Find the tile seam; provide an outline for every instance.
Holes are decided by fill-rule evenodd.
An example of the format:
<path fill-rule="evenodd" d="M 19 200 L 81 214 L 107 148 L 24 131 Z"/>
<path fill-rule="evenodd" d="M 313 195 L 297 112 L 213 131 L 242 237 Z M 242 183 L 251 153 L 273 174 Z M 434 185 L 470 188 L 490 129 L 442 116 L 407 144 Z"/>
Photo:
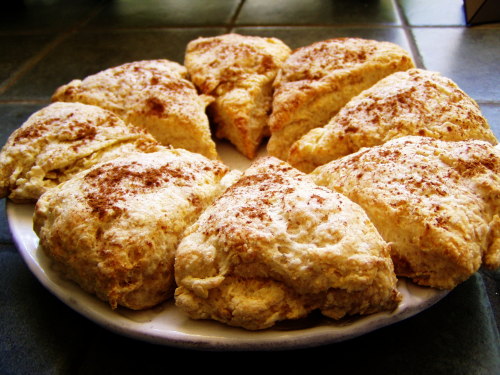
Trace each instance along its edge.
<path fill-rule="evenodd" d="M 420 68 L 425 68 L 424 62 L 417 44 L 413 34 L 412 29 L 404 12 L 403 8 L 398 0 L 393 0 L 393 4 L 400 19 L 402 29 L 406 36 L 406 38 L 410 47 L 410 51 L 414 57 L 416 66 Z"/>
<path fill-rule="evenodd" d="M 25 61 L 19 68 L 12 73 L 10 75 L 7 79 L 0 83 L 0 95 L 4 94 L 7 90 L 11 87 L 30 71 L 42 60 L 47 56 L 60 44 L 78 31 L 94 16 L 102 9 L 103 5 L 97 6 L 90 11 L 78 22 L 68 29 L 57 34 L 52 40 L 45 44 L 45 46 L 33 56 Z"/>
<path fill-rule="evenodd" d="M 241 0 L 234 14 L 231 18 L 226 30 L 228 34 L 229 33 L 232 32 L 236 26 L 236 22 L 239 16 L 244 5 L 246 0 Z"/>

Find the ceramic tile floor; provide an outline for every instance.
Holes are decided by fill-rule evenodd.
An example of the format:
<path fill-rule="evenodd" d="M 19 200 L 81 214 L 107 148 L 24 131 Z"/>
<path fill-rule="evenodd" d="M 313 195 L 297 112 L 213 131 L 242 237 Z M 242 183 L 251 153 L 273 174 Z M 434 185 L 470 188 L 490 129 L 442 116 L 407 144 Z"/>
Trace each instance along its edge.
<path fill-rule="evenodd" d="M 199 36 L 217 35 L 228 32 L 278 37 L 293 48 L 328 38 L 350 36 L 392 41 L 411 51 L 419 67 L 436 70 L 451 78 L 478 102 L 496 134 L 500 137 L 500 23 L 466 27 L 461 0 L 353 0 L 337 1 L 315 0 L 141 0 L 71 0 L 12 0 L 2 6 L 0 17 L 0 145 L 34 111 L 48 104 L 50 96 L 58 86 L 75 78 L 81 78 L 108 67 L 139 59 L 165 58 L 182 63 L 186 43 Z M 2 201 L 0 221 L 0 254 L 2 261 L 19 263 L 6 222 Z M 483 274 L 494 308 L 498 308 L 498 271 Z"/>

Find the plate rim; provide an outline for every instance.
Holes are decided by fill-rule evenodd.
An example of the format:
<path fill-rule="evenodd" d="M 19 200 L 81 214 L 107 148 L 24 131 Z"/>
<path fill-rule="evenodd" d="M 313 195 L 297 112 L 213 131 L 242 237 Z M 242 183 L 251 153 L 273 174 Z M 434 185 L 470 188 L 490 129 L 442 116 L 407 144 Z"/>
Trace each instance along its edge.
<path fill-rule="evenodd" d="M 7 199 L 6 210 L 9 227 L 15 244 L 28 268 L 45 288 L 71 309 L 104 328 L 117 334 L 151 343 L 181 348 L 214 351 L 223 351 L 232 350 L 237 351 L 268 350 L 268 351 L 298 349 L 325 345 L 352 339 L 407 319 L 427 309 L 445 297 L 449 292 L 417 286 L 409 281 L 405 281 L 405 289 L 408 282 L 414 288 L 420 288 L 434 292 L 431 298 L 424 299 L 420 304 L 413 306 L 407 306 L 402 302 L 393 312 L 382 312 L 361 317 L 353 324 L 344 326 L 352 329 L 341 329 L 338 333 L 333 329 L 326 329 L 316 332 L 310 328 L 298 330 L 276 331 L 279 335 L 273 336 L 273 329 L 258 331 L 249 331 L 236 327 L 229 327 L 217 322 L 205 321 L 195 321 L 214 323 L 220 325 L 226 330 L 236 330 L 240 332 L 245 332 L 245 339 L 227 336 L 218 337 L 206 335 L 195 335 L 191 333 L 168 331 L 159 331 L 155 329 L 150 329 L 144 324 L 128 320 L 115 311 L 111 309 L 96 297 L 84 291 L 75 283 L 67 280 L 60 284 L 50 276 L 50 270 L 46 270 L 36 254 L 42 251 L 38 245 L 30 244 L 23 234 L 28 228 L 22 226 L 18 219 L 23 210 L 34 210 L 34 204 L 18 204 Z M 96 304 L 102 305 L 109 309 L 108 314 L 104 315 L 94 306 L 83 303 L 87 299 L 94 300 Z M 71 285 L 73 289 L 80 289 L 76 296 L 72 296 L 66 284 Z M 32 237 L 37 237 L 32 228 Z"/>

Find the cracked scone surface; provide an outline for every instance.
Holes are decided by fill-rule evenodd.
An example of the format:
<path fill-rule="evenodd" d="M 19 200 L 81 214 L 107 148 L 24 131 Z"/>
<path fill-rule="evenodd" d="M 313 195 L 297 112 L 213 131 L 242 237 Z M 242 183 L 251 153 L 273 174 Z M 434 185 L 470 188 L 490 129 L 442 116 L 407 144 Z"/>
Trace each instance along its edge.
<path fill-rule="evenodd" d="M 296 49 L 285 62 L 274 83 L 275 88 L 272 105 L 272 113 L 269 120 L 271 135 L 267 148 L 268 153 L 283 160 L 287 160 L 290 148 L 294 142 L 313 128 L 326 125 L 330 120 L 350 99 L 386 76 L 395 72 L 416 67 L 409 53 L 394 43 L 356 38 L 337 38 L 318 42 Z"/>
<path fill-rule="evenodd" d="M 77 103 L 53 103 L 31 115 L 23 124 L 10 135 L 0 154 L 0 197 L 7 197 L 16 202 L 26 202 L 35 201 L 47 190 L 56 186 L 82 170 L 102 161 L 135 151 L 150 152 L 157 150 L 159 145 L 151 136 L 140 129 L 129 126 L 114 114 L 99 107 Z"/>
<path fill-rule="evenodd" d="M 410 135 L 426 136 L 451 141 L 474 139 L 484 140 L 494 144 L 498 142 L 487 121 L 476 102 L 465 93 L 451 80 L 436 72 L 419 69 L 410 69 L 406 71 L 394 73 L 384 78 L 349 101 L 331 120 L 326 126 L 313 129 L 293 144 L 287 162 L 304 172 L 311 172 L 314 168 L 363 148 L 382 144 L 393 138 Z"/>
<path fill-rule="evenodd" d="M 174 288 L 173 264 L 176 247 L 185 228 L 195 220 L 207 205 L 227 188 L 239 174 L 231 171 L 221 163 L 181 149 L 165 149 L 154 153 L 137 153 L 98 164 L 42 195 L 35 207 L 34 228 L 43 250 L 53 262 L 55 269 L 65 277 L 76 282 L 85 290 L 96 295 L 115 309 L 118 305 L 137 310 L 154 306 L 172 296 Z"/>
<path fill-rule="evenodd" d="M 185 67 L 177 63 L 165 59 L 137 61 L 110 68 L 80 80 L 74 80 L 58 88 L 52 97 L 52 101 L 77 102 L 95 105 L 112 111 L 126 122 L 145 129 L 163 145 L 170 145 L 175 148 L 182 148 L 199 153 L 212 159 L 218 159 L 216 147 L 211 135 L 208 118 L 205 111 L 207 106 L 211 99 L 202 95 L 198 95 L 196 88 L 187 78 L 187 72 Z"/>
<path fill-rule="evenodd" d="M 417 284 L 445 289 L 451 289 L 477 271 L 482 264 L 493 269 L 500 267 L 500 221 L 499 217 L 500 197 L 500 154 L 497 148 L 486 142 L 477 140 L 453 142 L 418 136 L 408 136 L 391 140 L 383 145 L 366 148 L 317 168 L 311 175 L 315 182 L 344 194 L 363 207 L 385 240 L 391 244 L 391 254 L 397 275 L 410 278 Z"/>
<path fill-rule="evenodd" d="M 279 69 L 292 50 L 278 39 L 241 35 L 232 33 L 214 37 L 204 38 L 199 38 L 190 42 L 186 48 L 185 64 L 191 79 L 201 92 L 214 98 L 214 102 L 209 105 L 209 112 L 215 123 L 217 128 L 216 137 L 228 139 L 244 155 L 250 159 L 255 158 L 258 149 L 264 137 L 269 136 L 268 118 L 271 111 L 272 93 L 272 85 Z"/>
<path fill-rule="evenodd" d="M 176 305 L 194 319 L 212 319 L 231 325 L 253 330 L 268 328 L 281 320 L 301 318 L 317 308 L 325 315 L 337 319 L 353 314 L 364 314 L 393 309 L 399 304 L 400 296 L 396 288 L 397 283 L 387 245 L 361 208 L 342 195 L 314 184 L 306 175 L 273 157 L 265 157 L 255 161 L 239 180 L 211 205 L 187 231 L 178 248 L 175 264 L 175 273 L 178 286 L 175 293 Z"/>

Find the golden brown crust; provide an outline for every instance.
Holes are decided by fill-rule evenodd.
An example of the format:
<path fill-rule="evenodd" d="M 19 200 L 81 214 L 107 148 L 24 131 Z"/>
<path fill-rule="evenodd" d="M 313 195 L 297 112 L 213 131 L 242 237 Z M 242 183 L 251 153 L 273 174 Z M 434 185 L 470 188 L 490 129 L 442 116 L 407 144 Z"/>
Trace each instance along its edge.
<path fill-rule="evenodd" d="M 408 135 L 421 135 L 451 141 L 474 139 L 484 140 L 494 144 L 499 143 L 475 101 L 462 91 L 454 82 L 438 73 L 419 69 L 411 69 L 403 72 L 398 72 L 388 76 L 350 100 L 326 126 L 313 129 L 293 144 L 289 154 L 288 163 L 305 172 L 310 172 L 318 166 L 366 147 L 380 145 L 393 138 Z"/>
<path fill-rule="evenodd" d="M 42 195 L 35 206 L 34 227 L 44 251 L 54 262 L 56 269 L 66 277 L 78 283 L 84 290 L 95 294 L 115 308 L 119 305 L 134 309 L 144 309 L 155 305 L 172 296 L 174 288 L 173 264 L 176 246 L 185 228 L 232 182 L 233 174 L 221 163 L 181 149 L 167 149 L 153 153 L 133 153 L 125 157 L 98 164 Z"/>
<path fill-rule="evenodd" d="M 199 38 L 190 42 L 187 47 L 185 58 L 185 65 L 193 82 L 203 94 L 210 95 L 215 99 L 208 109 L 217 127 L 217 137 L 225 138 L 232 142 L 241 153 L 251 159 L 255 158 L 259 146 L 263 138 L 269 135 L 268 123 L 268 117 L 271 110 L 272 90 L 272 84 L 276 75 L 284 60 L 289 56 L 290 50 L 284 43 L 275 38 L 267 38 L 234 34 L 226 34 L 221 36 L 206 38 Z"/>
<path fill-rule="evenodd" d="M 254 330 L 270 327 L 280 320 L 301 318 L 315 309 L 320 309 L 324 315 L 337 319 L 349 314 L 366 314 L 395 308 L 400 300 L 387 244 L 381 238 L 361 208 L 343 196 L 325 188 L 316 186 L 308 177 L 277 158 L 260 158 L 246 171 L 241 179 L 232 186 L 211 206 L 207 209 L 187 232 L 179 246 L 176 257 L 175 272 L 178 285 L 175 303 L 191 317 L 198 319 L 213 319 Z"/>
<path fill-rule="evenodd" d="M 408 136 L 391 140 L 383 145 L 366 148 L 317 168 L 311 175 L 315 182 L 344 194 L 363 207 L 385 240 L 391 243 L 392 255 L 397 275 L 410 278 L 418 284 L 447 289 L 452 288 L 476 272 L 481 264 L 493 268 L 500 266 L 500 244 L 498 239 L 500 196 L 500 152 L 488 142 L 474 140 L 470 141 L 448 142 L 426 137 Z"/>
<path fill-rule="evenodd" d="M 271 134 L 267 149 L 269 154 L 287 161 L 289 149 L 295 141 L 312 129 L 326 124 L 350 99 L 389 74 L 415 67 L 411 57 L 408 52 L 393 43 L 355 38 L 337 38 L 314 43 L 296 50 L 288 58 L 275 81 L 275 89 L 272 106 L 273 110 L 269 121 Z"/>
<path fill-rule="evenodd" d="M 78 172 L 91 166 L 102 160 L 106 160 L 135 151 L 153 152 L 160 146 L 153 138 L 142 130 L 127 125 L 114 114 L 99 107 L 77 103 L 54 103 L 34 113 L 20 128 L 13 132 L 0 153 L 0 195 L 17 202 L 37 200 L 43 192 L 66 180 Z"/>
<path fill-rule="evenodd" d="M 217 159 L 216 147 L 211 137 L 208 119 L 205 110 L 210 101 L 207 97 L 198 95 L 195 87 L 187 78 L 187 71 L 181 64 L 162 59 L 133 62 L 110 68 L 81 80 L 75 80 L 57 89 L 52 98 L 53 101 L 78 102 L 99 106 L 115 113 L 127 123 L 144 128 L 152 134 L 160 143 L 202 154 L 212 159 Z"/>

